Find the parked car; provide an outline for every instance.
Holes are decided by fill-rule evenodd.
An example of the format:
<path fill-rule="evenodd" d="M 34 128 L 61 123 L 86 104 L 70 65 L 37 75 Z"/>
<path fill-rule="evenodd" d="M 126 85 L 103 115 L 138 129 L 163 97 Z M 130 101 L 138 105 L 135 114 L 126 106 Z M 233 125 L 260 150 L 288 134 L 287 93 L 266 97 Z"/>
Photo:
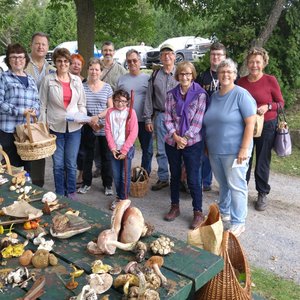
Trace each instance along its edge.
<path fill-rule="evenodd" d="M 71 54 L 77 54 L 78 52 L 78 42 L 76 41 L 67 41 L 69 42 L 64 42 L 55 47 L 53 50 L 49 50 L 46 56 L 46 60 L 51 64 L 53 64 L 52 57 L 54 50 L 58 48 L 65 48 L 69 50 Z M 94 44 L 94 57 L 99 58 L 102 56 L 101 52 Z"/>
<path fill-rule="evenodd" d="M 145 68 L 146 67 L 143 62 L 145 61 L 146 53 L 152 49 L 153 49 L 152 47 L 148 46 L 140 45 L 136 45 L 138 46 L 127 46 L 119 49 L 115 51 L 115 53 L 114 57 L 115 61 L 127 69 L 126 56 L 127 51 L 131 49 L 133 49 L 137 50 L 140 54 L 142 63 L 141 68 Z"/>
<path fill-rule="evenodd" d="M 4 60 L 6 56 L 4 55 L 2 56 L 0 56 L 0 72 L 7 71 L 8 69 L 7 65 L 5 64 Z"/>
<path fill-rule="evenodd" d="M 166 40 L 157 47 L 146 53 L 145 64 L 147 68 L 152 68 L 152 64 L 160 64 L 160 47 L 164 44 L 171 44 L 175 48 L 176 58 L 176 63 L 184 60 L 191 61 L 195 61 L 205 54 L 209 49 L 211 45 L 211 41 L 209 39 L 193 36 L 184 36 L 180 37 L 171 38 Z"/>

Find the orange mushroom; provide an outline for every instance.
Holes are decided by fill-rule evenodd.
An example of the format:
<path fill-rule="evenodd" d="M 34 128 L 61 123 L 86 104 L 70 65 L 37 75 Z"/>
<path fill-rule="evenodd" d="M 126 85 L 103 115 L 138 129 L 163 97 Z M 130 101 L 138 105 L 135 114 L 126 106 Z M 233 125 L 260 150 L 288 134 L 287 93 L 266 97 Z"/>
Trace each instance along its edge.
<path fill-rule="evenodd" d="M 163 264 L 164 263 L 164 259 L 160 256 L 153 256 L 149 258 L 145 264 L 145 266 L 146 266 L 153 269 L 156 274 L 161 278 L 162 284 L 165 288 L 167 285 L 167 278 L 161 273 L 160 268 Z"/>

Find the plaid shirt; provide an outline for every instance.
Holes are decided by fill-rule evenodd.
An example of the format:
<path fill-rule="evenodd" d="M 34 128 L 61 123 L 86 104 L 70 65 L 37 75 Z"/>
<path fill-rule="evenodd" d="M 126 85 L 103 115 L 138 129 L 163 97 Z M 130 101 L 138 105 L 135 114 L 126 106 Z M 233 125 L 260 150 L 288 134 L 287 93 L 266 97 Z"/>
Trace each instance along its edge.
<path fill-rule="evenodd" d="M 28 75 L 28 88 L 20 81 L 18 77 L 9 70 L 0 74 L 0 130 L 1 130 L 7 133 L 14 133 L 17 125 L 26 123 L 26 119 L 24 115 L 25 109 L 32 108 L 35 110 L 37 115 L 39 114 L 39 110 L 40 106 L 39 96 L 37 88 L 35 81 L 32 76 Z"/>
<path fill-rule="evenodd" d="M 198 97 L 189 105 L 189 110 L 190 128 L 185 132 L 185 136 L 188 138 L 187 145 L 188 147 L 202 140 L 202 123 L 205 110 L 206 106 L 207 96 L 203 91 L 203 93 L 199 93 Z M 179 132 L 179 126 L 180 118 L 176 112 L 176 102 L 172 93 L 168 91 L 165 107 L 165 125 L 167 130 L 167 134 L 165 138 L 166 143 L 171 146 L 175 146 L 175 142 L 173 138 L 174 132 Z"/>

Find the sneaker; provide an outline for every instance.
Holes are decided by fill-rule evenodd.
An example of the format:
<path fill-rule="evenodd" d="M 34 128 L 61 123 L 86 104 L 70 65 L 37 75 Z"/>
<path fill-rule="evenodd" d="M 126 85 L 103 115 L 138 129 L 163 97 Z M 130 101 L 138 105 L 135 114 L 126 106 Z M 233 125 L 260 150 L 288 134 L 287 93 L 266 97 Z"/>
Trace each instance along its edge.
<path fill-rule="evenodd" d="M 267 194 L 265 193 L 258 193 L 258 197 L 256 202 L 255 203 L 255 209 L 258 211 L 264 211 L 267 207 Z"/>
<path fill-rule="evenodd" d="M 96 169 L 93 173 L 93 178 L 96 178 L 100 177 L 101 173 L 101 169 L 100 168 L 96 168 Z"/>
<path fill-rule="evenodd" d="M 203 190 L 204 192 L 211 191 L 212 190 L 211 186 L 203 186 Z"/>
<path fill-rule="evenodd" d="M 231 216 L 227 214 L 221 214 L 221 218 L 223 222 L 229 222 L 231 220 Z"/>
<path fill-rule="evenodd" d="M 105 192 L 104 192 L 106 196 L 110 196 L 113 195 L 113 190 L 111 186 L 109 187 L 105 187 Z"/>
<path fill-rule="evenodd" d="M 241 234 L 242 233 L 245 231 L 245 225 L 243 224 L 234 224 L 236 225 L 232 225 L 229 230 L 229 231 L 237 237 L 239 237 Z"/>
<path fill-rule="evenodd" d="M 116 207 L 119 202 L 121 201 L 123 200 L 121 200 L 119 198 L 115 199 L 115 200 L 111 202 L 109 209 L 113 211 Z"/>
<path fill-rule="evenodd" d="M 82 194 L 88 193 L 86 192 L 89 191 L 91 187 L 92 186 L 85 185 L 84 186 L 78 189 L 77 193 Z"/>
<path fill-rule="evenodd" d="M 158 180 L 153 186 L 152 184 L 151 190 L 153 191 L 157 191 L 163 189 L 161 188 L 167 187 L 169 186 L 169 182 L 168 181 L 164 181 Z"/>

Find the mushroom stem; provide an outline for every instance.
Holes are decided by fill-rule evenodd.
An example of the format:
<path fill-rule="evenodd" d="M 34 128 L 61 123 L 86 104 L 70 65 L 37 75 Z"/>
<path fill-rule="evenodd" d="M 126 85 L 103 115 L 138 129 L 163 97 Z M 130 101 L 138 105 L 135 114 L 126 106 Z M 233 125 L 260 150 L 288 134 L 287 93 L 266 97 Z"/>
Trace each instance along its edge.
<path fill-rule="evenodd" d="M 113 240 L 109 241 L 107 241 L 107 244 L 113 246 L 114 246 L 122 250 L 127 251 L 131 251 L 135 248 L 136 242 L 128 243 L 123 243 Z"/>
<path fill-rule="evenodd" d="M 162 286 L 166 286 L 167 284 L 167 278 L 162 274 L 158 265 L 157 264 L 153 264 L 152 268 L 153 268 L 156 274 L 160 277 L 162 282 Z"/>

